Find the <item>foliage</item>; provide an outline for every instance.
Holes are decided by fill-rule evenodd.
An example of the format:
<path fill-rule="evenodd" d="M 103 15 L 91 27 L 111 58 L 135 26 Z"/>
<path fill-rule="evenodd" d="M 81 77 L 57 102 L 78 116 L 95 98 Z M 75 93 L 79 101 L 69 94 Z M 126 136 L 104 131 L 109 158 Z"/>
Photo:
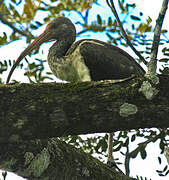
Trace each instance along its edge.
<path fill-rule="evenodd" d="M 44 1 L 40 0 L 10 0 L 8 1 L 0 1 L 0 19 L 2 23 L 8 26 L 11 31 L 10 32 L 3 32 L 0 37 L 0 46 L 8 45 L 9 43 L 13 43 L 25 36 L 27 44 L 34 38 L 34 33 L 37 29 L 56 17 L 60 15 L 66 15 L 69 13 L 75 13 L 77 17 L 76 25 L 80 26 L 81 28 L 77 35 L 81 37 L 86 34 L 92 32 L 102 32 L 111 44 L 128 47 L 122 36 L 117 22 L 110 13 L 110 16 L 105 18 L 102 12 L 100 12 L 90 20 L 91 14 L 90 15 L 93 5 L 101 6 L 101 1 L 95 0 L 59 0 L 61 1 L 53 0 Z M 155 129 L 146 129 L 142 130 L 141 129 L 133 131 L 121 131 L 114 134 L 113 147 L 113 152 L 120 152 L 122 157 L 124 157 L 124 162 L 115 157 L 116 164 L 127 164 L 126 161 L 130 162 L 130 158 L 136 158 L 139 154 L 143 160 L 147 158 L 147 146 L 151 143 L 159 142 L 159 147 L 161 152 L 157 159 L 162 169 L 156 171 L 161 176 L 166 176 L 169 172 L 169 167 L 162 162 L 162 156 L 164 152 L 164 148 L 169 145 L 168 134 L 169 134 L 169 130 Z M 149 55 L 151 51 L 153 27 L 151 17 L 145 17 L 143 12 L 138 12 L 138 14 L 134 14 L 134 10 L 136 7 L 135 1 L 132 3 L 128 3 L 127 0 L 118 0 L 118 6 L 123 23 L 127 30 L 126 31 L 130 39 L 133 44 L 148 61 L 149 59 Z M 99 158 L 103 160 L 106 156 L 107 148 L 107 135 L 95 135 L 84 139 L 80 136 L 74 136 L 62 137 L 65 141 L 77 147 L 82 149 L 91 154 L 97 154 Z M 26 65 L 24 64 L 19 65 L 18 68 L 25 68 L 25 75 L 28 79 L 30 83 L 35 82 L 42 82 L 45 80 L 52 80 L 51 72 L 45 72 L 45 65 L 46 60 L 35 58 L 35 62 L 31 63 L 26 59 Z M 160 73 L 169 74 L 169 50 L 168 46 L 169 40 L 167 37 L 168 30 L 163 29 L 160 44 L 163 45 L 162 52 L 163 56 L 158 59 L 162 64 L 159 68 Z M 13 64 L 13 60 L 5 60 L 1 59 L 0 64 L 0 75 L 7 71 L 9 67 Z M 130 170 L 129 165 L 125 165 L 126 172 Z M 135 144 L 135 149 L 131 149 L 131 144 Z M 3 84 L 4 80 L 0 78 L 0 82 Z M 37 50 L 34 54 L 41 53 Z M 145 179 L 142 177 L 136 177 L 139 179 Z M 43 16 L 39 17 L 41 13 Z"/>
<path fill-rule="evenodd" d="M 2 172 L 2 174 L 3 180 L 6 180 L 7 174 L 7 172 Z M 0 180 L 1 180 L 1 179 L 0 178 Z"/>

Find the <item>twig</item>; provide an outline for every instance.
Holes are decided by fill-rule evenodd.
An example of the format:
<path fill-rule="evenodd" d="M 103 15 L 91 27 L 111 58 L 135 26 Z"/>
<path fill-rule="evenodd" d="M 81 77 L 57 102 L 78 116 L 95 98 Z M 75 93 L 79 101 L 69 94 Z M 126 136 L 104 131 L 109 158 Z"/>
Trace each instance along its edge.
<path fill-rule="evenodd" d="M 160 42 L 160 38 L 163 21 L 168 7 L 168 4 L 169 0 L 163 0 L 163 1 L 162 5 L 161 10 L 158 17 L 156 21 L 156 25 L 155 28 L 153 41 L 151 53 L 150 58 L 150 62 L 148 64 L 148 74 L 152 75 L 152 76 L 156 74 L 157 64 L 156 58 L 157 60 L 158 47 Z"/>
<path fill-rule="evenodd" d="M 126 174 L 128 177 L 130 174 L 130 161 L 131 157 L 129 155 L 129 148 L 127 145 L 126 149 L 127 148 L 125 159 L 125 163 L 123 164 L 125 164 L 125 168 Z"/>
<path fill-rule="evenodd" d="M 164 154 L 167 160 L 168 164 L 169 164 L 169 146 L 165 146 L 164 150 Z"/>
<path fill-rule="evenodd" d="M 135 48 L 132 44 L 126 33 L 120 20 L 114 5 L 113 0 L 110 0 L 110 2 L 109 4 L 109 0 L 106 0 L 108 5 L 111 9 L 112 11 L 115 16 L 118 23 L 123 36 L 124 36 L 124 37 L 126 41 L 126 42 L 135 53 L 142 61 L 146 66 L 147 64 L 147 63 L 143 56 L 141 56 L 141 55 Z"/>
<path fill-rule="evenodd" d="M 109 133 L 108 136 L 108 162 L 114 162 L 113 153 L 113 146 L 112 145 L 113 141 L 113 137 L 112 133 Z"/>
<path fill-rule="evenodd" d="M 8 21 L 4 18 L 4 15 L 1 11 L 0 14 L 0 20 L 2 23 L 7 25 L 11 28 L 16 32 L 17 32 L 22 35 L 28 37 L 30 34 L 28 32 L 24 31 L 22 31 L 16 28 L 12 23 Z"/>
<path fill-rule="evenodd" d="M 114 160 L 113 153 L 113 143 L 112 145 L 113 141 L 113 135 L 114 134 L 110 133 L 108 135 L 108 157 L 107 164 L 109 167 L 113 167 L 117 169 L 120 173 L 124 174 L 122 170 L 117 166 Z"/>

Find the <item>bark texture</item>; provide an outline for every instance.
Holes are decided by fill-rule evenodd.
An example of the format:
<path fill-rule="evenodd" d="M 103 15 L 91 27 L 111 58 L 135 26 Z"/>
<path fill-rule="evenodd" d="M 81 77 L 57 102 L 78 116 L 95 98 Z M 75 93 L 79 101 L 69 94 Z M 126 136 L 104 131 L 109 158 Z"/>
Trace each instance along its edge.
<path fill-rule="evenodd" d="M 95 82 L 71 83 L 63 84 L 59 83 L 25 84 L 1 85 L 0 90 L 0 169 L 14 172 L 19 175 L 28 179 L 53 180 L 55 179 L 60 180 L 104 180 L 129 179 L 129 177 L 124 176 L 78 149 L 59 141 L 56 137 L 67 135 L 72 135 L 102 132 L 111 132 L 121 130 L 127 130 L 132 129 L 158 127 L 165 128 L 169 127 L 169 76 L 162 76 L 158 85 L 154 87 L 145 79 L 136 79 L 128 80 L 118 83 L 113 81 Z"/>
<path fill-rule="evenodd" d="M 102 163 L 98 160 L 83 152 L 82 150 L 74 148 L 74 147 L 63 142 L 55 138 L 52 138 L 48 140 L 36 140 L 18 143 L 1 144 L 0 153 L 0 169 L 2 169 L 10 171 L 29 180 L 57 180 L 117 180 L 128 180 L 132 178 L 130 178 L 115 171 L 115 169 L 109 167 Z"/>
<path fill-rule="evenodd" d="M 112 81 L 96 82 L 70 83 L 65 84 L 59 83 L 27 84 L 5 85 L 0 85 L 0 142 L 17 142 L 21 140 L 28 140 L 37 138 L 41 139 L 53 137 L 58 137 L 68 135 L 75 135 L 91 133 L 108 132 L 141 128 L 146 128 L 157 127 L 164 128 L 169 127 L 169 76 L 160 77 L 160 82 L 156 88 L 152 87 L 148 81 L 144 79 L 135 79 L 129 80 L 119 83 L 113 83 Z"/>

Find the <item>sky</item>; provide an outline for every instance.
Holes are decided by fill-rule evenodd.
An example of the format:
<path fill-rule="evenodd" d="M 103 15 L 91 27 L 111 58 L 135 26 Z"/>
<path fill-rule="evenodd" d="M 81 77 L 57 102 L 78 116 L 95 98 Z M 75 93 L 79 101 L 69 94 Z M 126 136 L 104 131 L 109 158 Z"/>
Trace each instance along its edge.
<path fill-rule="evenodd" d="M 156 157 L 158 156 L 159 152 L 159 150 L 155 148 L 159 145 L 155 144 L 151 144 L 148 148 L 148 158 L 145 160 L 140 159 L 142 158 L 138 158 L 137 161 L 131 161 L 131 171 L 134 171 L 131 175 L 135 176 L 136 174 L 145 177 L 151 177 L 152 180 L 164 180 L 167 178 L 159 177 L 155 171 L 158 168 L 160 168 Z M 141 11 L 144 13 L 144 17 L 151 16 L 153 19 L 154 26 L 156 20 L 161 7 L 162 0 L 138 0 L 136 1 L 137 7 L 133 13 L 136 15 Z M 6 59 L 11 59 L 11 53 L 13 58 L 12 60 L 17 58 L 20 53 L 24 50 L 27 45 L 25 43 L 25 39 L 22 40 L 14 43 L 16 43 L 17 44 L 12 43 L 7 46 L 1 47 L 0 50 L 0 60 L 5 58 Z M 100 2 L 101 6 L 94 5 L 90 13 L 91 17 L 91 18 L 96 16 L 99 12 L 103 14 L 104 14 L 105 17 L 111 16 L 112 14 L 111 10 L 107 8 L 106 2 L 102 0 L 98 1 Z M 23 81 L 27 81 L 23 74 L 24 73 L 21 69 L 21 71 L 16 70 L 13 77 L 19 81 L 21 77 L 23 77 Z M 99 39 L 105 41 L 107 40 L 105 36 L 104 38 L 102 33 L 93 33 L 91 38 Z M 168 12 L 164 20 L 163 29 L 169 29 L 169 13 Z M 41 47 L 46 50 L 45 51 L 43 55 L 41 55 L 43 59 L 46 59 L 49 46 L 51 46 L 51 44 L 45 44 Z M 24 179 L 8 173 L 7 180 L 19 180 Z M 75 14 L 67 14 L 68 17 L 74 22 L 77 18 Z M 37 35 L 43 31 L 44 30 L 44 26 L 38 31 Z M 129 50 L 133 57 L 135 57 L 135 54 L 130 50 Z M 8 31 L 10 30 L 4 26 L 2 27 Z M 8 72 L 7 72 L 2 76 L 6 77 Z M 130 0 L 130 3 L 134 1 Z M 2 26 L 1 23 L 0 26 Z M 165 157 L 164 160 L 165 162 Z"/>

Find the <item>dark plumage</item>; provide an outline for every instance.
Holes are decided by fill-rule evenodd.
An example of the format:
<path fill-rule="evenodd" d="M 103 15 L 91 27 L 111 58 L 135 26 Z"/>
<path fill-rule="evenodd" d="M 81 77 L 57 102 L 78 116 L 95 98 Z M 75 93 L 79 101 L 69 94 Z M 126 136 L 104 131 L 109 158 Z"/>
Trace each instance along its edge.
<path fill-rule="evenodd" d="M 84 59 L 85 64 L 91 71 L 90 70 L 91 79 L 95 81 L 101 80 L 112 79 L 120 79 L 128 77 L 134 74 L 141 76 L 144 74 L 144 70 L 140 67 L 140 65 L 136 63 L 134 59 L 127 53 L 121 49 L 117 47 L 101 41 L 97 40 L 88 40 L 84 43 L 83 42 L 86 40 L 82 40 L 75 43 L 76 47 L 80 44 L 82 43 L 84 44 L 80 47 L 80 52 Z"/>
<path fill-rule="evenodd" d="M 11 70 L 9 74 L 7 80 L 7 84 L 15 68 L 24 57 L 32 52 L 32 50 L 38 47 L 43 43 L 52 40 L 57 40 L 52 46 L 49 51 L 48 58 L 48 62 L 51 69 L 55 76 L 63 80 L 70 81 L 89 81 L 91 80 L 96 81 L 100 80 L 121 79 L 129 77 L 133 74 L 137 76 L 143 76 L 144 72 L 143 68 L 138 64 L 135 61 L 128 53 L 117 47 L 104 42 L 98 40 L 88 39 L 84 39 L 77 42 L 73 44 L 75 40 L 76 36 L 76 32 L 75 27 L 71 21 L 67 18 L 63 17 L 58 17 L 50 23 L 47 26 L 44 32 L 31 43 L 21 54 L 16 61 Z"/>

